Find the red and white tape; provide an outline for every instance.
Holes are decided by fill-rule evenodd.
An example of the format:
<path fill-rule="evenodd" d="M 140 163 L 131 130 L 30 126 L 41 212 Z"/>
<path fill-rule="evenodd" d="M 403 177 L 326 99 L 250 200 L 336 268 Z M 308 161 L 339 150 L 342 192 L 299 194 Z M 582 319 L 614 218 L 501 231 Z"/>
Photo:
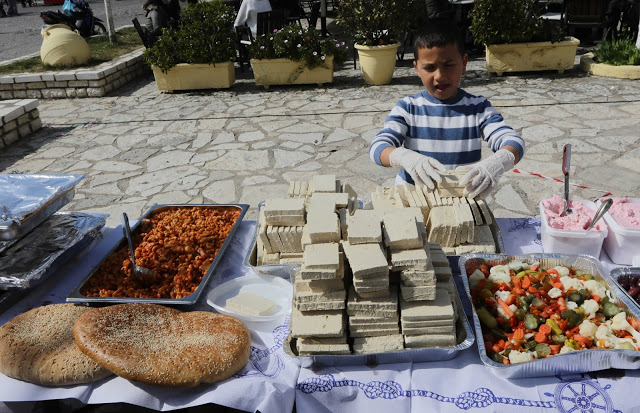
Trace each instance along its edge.
<path fill-rule="evenodd" d="M 535 176 L 541 178 L 558 182 L 562 183 L 565 182 L 561 179 L 550 177 L 545 176 L 541 174 L 527 171 L 520 169 L 515 169 L 515 168 L 511 170 L 515 173 Z M 580 185 L 570 182 L 571 185 L 582 189 L 586 189 L 604 193 L 603 197 L 612 195 L 612 193 L 604 190 L 591 188 L 586 186 Z"/>

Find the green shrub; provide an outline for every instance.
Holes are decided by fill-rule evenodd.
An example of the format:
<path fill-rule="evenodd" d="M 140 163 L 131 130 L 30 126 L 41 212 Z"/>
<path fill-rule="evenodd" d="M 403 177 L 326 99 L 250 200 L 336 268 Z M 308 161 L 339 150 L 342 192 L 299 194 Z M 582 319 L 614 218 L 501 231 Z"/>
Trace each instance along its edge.
<path fill-rule="evenodd" d="M 272 33 L 260 36 L 251 44 L 249 52 L 252 59 L 267 59 L 284 58 L 296 61 L 304 61 L 306 66 L 310 69 L 324 65 L 325 56 L 333 56 L 336 64 L 343 64 L 348 55 L 345 42 L 338 43 L 334 38 L 325 37 L 317 30 L 313 28 L 305 29 L 293 22 L 280 30 L 276 30 Z"/>
<path fill-rule="evenodd" d="M 350 34 L 355 42 L 361 45 L 372 46 L 392 44 L 400 40 L 402 35 L 409 26 L 416 21 L 413 5 L 413 0 L 341 0 L 337 7 L 337 22 L 344 30 Z"/>
<path fill-rule="evenodd" d="M 234 61 L 236 56 L 235 41 L 236 37 L 233 28 L 235 17 L 234 9 L 217 1 L 190 4 L 181 11 L 181 22 L 177 29 L 164 29 L 154 46 L 144 52 L 143 56 L 146 62 L 156 66 L 165 72 L 180 63 L 188 63 L 211 64 Z"/>
<path fill-rule="evenodd" d="M 594 52 L 595 61 L 602 63 L 619 66 L 624 65 L 640 65 L 640 52 L 631 38 L 623 38 L 621 39 L 607 40 L 602 42 Z"/>
<path fill-rule="evenodd" d="M 483 45 L 548 41 L 555 42 L 563 40 L 564 35 L 560 27 L 552 22 L 542 19 L 535 8 L 535 2 L 527 0 L 476 0 L 470 14 L 471 21 L 470 30 L 476 43 Z"/>

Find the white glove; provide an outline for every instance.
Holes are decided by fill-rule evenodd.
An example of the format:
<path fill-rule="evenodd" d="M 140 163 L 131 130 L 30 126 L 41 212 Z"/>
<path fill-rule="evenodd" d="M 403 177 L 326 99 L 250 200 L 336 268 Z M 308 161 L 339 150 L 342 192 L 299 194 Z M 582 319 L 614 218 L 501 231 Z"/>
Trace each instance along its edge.
<path fill-rule="evenodd" d="M 446 168 L 440 162 L 433 158 L 421 154 L 412 150 L 404 148 L 396 148 L 389 154 L 389 160 L 392 167 L 404 168 L 414 181 L 416 186 L 421 185 L 427 186 L 429 189 L 433 189 L 435 186 L 434 182 L 440 183 L 442 180 L 439 173 L 446 173 Z"/>
<path fill-rule="evenodd" d="M 469 171 L 460 181 L 460 185 L 465 186 L 464 194 L 472 198 L 476 198 L 479 194 L 483 199 L 492 192 L 503 173 L 513 168 L 515 163 L 515 155 L 507 149 L 500 149 L 491 156 L 472 165 L 463 166 L 456 168 L 456 171 Z"/>

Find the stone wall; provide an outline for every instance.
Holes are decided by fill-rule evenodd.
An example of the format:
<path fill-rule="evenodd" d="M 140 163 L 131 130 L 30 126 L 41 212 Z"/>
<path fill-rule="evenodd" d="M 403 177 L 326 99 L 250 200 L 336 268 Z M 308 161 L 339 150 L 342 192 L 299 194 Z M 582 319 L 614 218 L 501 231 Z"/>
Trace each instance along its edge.
<path fill-rule="evenodd" d="M 136 78 L 149 72 L 149 67 L 142 59 L 143 48 L 122 56 L 114 61 L 104 63 L 94 68 L 71 70 L 56 72 L 28 73 L 0 76 L 0 99 L 21 99 L 93 97 L 101 97 L 131 81 Z"/>
<path fill-rule="evenodd" d="M 42 123 L 39 117 L 38 105 L 39 101 L 35 99 L 22 99 L 18 100 L 8 100 L 0 101 L 0 150 L 18 140 L 24 138 L 42 127 Z"/>

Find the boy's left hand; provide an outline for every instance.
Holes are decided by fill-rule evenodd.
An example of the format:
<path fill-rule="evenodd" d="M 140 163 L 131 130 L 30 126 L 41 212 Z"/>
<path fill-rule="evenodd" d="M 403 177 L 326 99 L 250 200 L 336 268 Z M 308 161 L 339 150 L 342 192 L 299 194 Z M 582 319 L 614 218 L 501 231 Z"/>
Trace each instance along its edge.
<path fill-rule="evenodd" d="M 460 185 L 466 186 L 463 193 L 471 198 L 476 198 L 479 194 L 483 199 L 494 189 L 498 181 L 505 171 L 512 169 L 515 163 L 515 155 L 510 151 L 506 149 L 500 149 L 491 156 L 472 165 L 462 166 L 455 169 L 458 171 L 469 171 L 460 181 Z"/>

